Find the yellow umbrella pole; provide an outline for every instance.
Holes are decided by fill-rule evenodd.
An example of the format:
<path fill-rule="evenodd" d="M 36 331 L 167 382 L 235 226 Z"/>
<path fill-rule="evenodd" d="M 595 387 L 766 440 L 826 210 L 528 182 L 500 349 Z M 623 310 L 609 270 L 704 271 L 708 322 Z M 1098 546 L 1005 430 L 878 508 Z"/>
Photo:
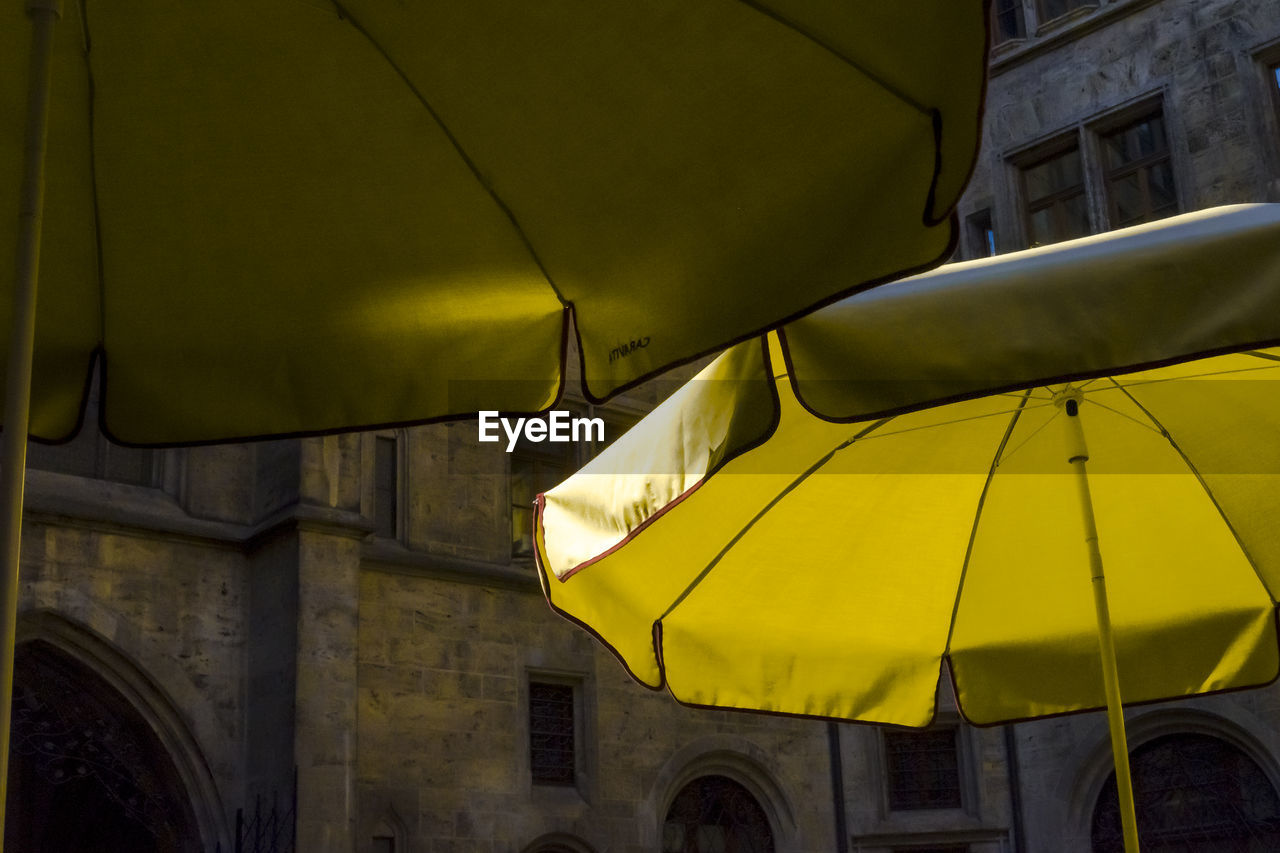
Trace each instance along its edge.
<path fill-rule="evenodd" d="M 1086 468 L 1088 452 L 1078 411 L 1084 395 L 1077 389 L 1069 389 L 1056 400 L 1065 410 L 1068 461 L 1076 472 L 1086 543 L 1088 548 L 1098 631 L 1100 653 L 1107 704 L 1107 714 L 1116 775 L 1118 797 L 1126 853 L 1139 853 L 1139 842 L 1114 641 L 1107 597 L 1104 573 Z"/>
<path fill-rule="evenodd" d="M 7 792 L 14 653 L 19 589 L 18 574 L 35 323 L 36 291 L 44 196 L 44 156 L 46 145 L 54 22 L 60 17 L 60 0 L 27 0 L 26 8 L 33 25 L 23 176 L 19 215 L 19 238 L 5 390 L 2 455 L 0 462 L 0 518 L 5 577 L 0 592 L 0 630 L 4 631 L 0 641 L 0 847 L 3 843 L 4 809 Z"/>

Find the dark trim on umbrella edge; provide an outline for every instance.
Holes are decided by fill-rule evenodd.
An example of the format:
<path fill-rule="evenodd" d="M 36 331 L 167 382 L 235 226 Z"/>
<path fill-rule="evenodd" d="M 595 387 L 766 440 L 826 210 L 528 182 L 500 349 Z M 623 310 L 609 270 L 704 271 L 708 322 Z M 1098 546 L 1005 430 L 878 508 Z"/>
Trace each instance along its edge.
<path fill-rule="evenodd" d="M 1070 372 L 1053 376 L 1032 378 L 1011 383 L 935 397 L 915 403 L 847 416 L 839 416 L 824 414 L 810 405 L 801 394 L 795 368 L 787 342 L 786 329 L 779 329 L 778 334 L 788 377 L 795 397 L 804 410 L 817 419 L 832 423 L 855 423 L 902 415 L 950 404 L 1001 394 L 1023 391 L 1037 387 L 1107 377 L 1172 366 L 1204 358 L 1240 353 L 1252 350 L 1280 347 L 1280 337 L 1223 346 L 1133 364 Z"/>
<path fill-rule="evenodd" d="M 773 407 L 770 423 L 758 438 L 733 450 L 712 467 L 694 484 L 643 521 L 620 541 L 606 550 L 572 567 L 557 579 L 562 582 L 620 549 L 692 494 L 727 464 L 742 455 L 766 443 L 776 431 L 780 423 L 780 402 L 772 367 L 767 338 L 761 338 L 763 370 L 770 391 Z M 534 528 L 535 542 L 542 531 L 542 515 L 545 504 L 544 494 L 538 494 L 535 500 Z"/>
<path fill-rule="evenodd" d="M 959 687 L 955 676 L 956 670 L 954 664 L 948 660 L 951 665 L 957 700 L 957 712 L 966 723 L 977 728 L 992 728 L 1005 725 L 1046 719 L 1061 718 L 1090 713 L 1105 712 L 1106 708 L 1105 704 L 1091 707 L 1027 717 L 1012 718 L 988 722 L 975 722 L 965 712 L 959 701 Z M 1253 684 L 1230 687 L 1161 698 L 1122 702 L 1123 708 L 1135 708 L 1201 697 L 1224 695 L 1268 687 L 1280 680 L 1280 658 L 1278 658 L 1276 672 L 1268 680 Z M 1280 640 L 1280 611 L 1273 607 L 1272 612 L 1276 630 L 1276 636 Z"/>

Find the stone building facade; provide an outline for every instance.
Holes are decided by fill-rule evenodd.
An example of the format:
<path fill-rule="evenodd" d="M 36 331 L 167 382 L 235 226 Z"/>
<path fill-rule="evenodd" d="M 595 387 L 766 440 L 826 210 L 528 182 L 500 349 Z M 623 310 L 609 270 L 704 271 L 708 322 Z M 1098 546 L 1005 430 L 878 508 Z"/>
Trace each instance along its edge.
<path fill-rule="evenodd" d="M 401 853 L 670 853 L 697 850 L 1033 853 L 1106 849 L 1109 746 L 1100 714 L 983 729 L 965 726 L 943 695 L 939 726 L 918 736 L 866 726 L 688 709 L 632 683 L 609 653 L 545 606 L 521 537 L 529 495 L 584 460 L 525 447 L 515 454 L 477 440 L 474 422 L 366 434 L 160 451 L 113 448 L 90 430 L 68 447 L 33 450 L 26 499 L 8 849 Z M 1280 199 L 1280 4 L 1266 0 L 994 0 L 996 22 L 983 151 L 962 207 L 961 256 L 971 257 L 1216 204 Z M 1195 843 L 1213 790 L 1246 807 L 1245 831 L 1265 834 L 1280 815 L 1280 689 L 1267 689 L 1130 710 L 1128 723 L 1139 773 L 1160 775 L 1189 811 L 1159 818 Z M 609 438 L 657 399 L 642 393 L 603 409 Z M 740 825 L 740 848 L 719 846 L 704 808 L 719 809 Z"/>

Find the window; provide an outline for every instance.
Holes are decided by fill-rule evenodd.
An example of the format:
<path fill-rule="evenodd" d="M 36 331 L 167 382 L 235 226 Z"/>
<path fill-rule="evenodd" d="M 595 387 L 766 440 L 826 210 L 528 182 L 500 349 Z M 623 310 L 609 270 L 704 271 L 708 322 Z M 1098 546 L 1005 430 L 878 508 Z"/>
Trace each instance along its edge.
<path fill-rule="evenodd" d="M 1164 113 L 1158 100 L 1151 99 L 1097 119 L 1031 151 L 1014 157 L 1011 164 L 1020 172 L 1024 228 L 1029 247 L 1077 238 L 1101 230 L 1130 226 L 1175 214 L 1179 211 L 1174 160 Z"/>
<path fill-rule="evenodd" d="M 1100 135 L 1105 180 L 1111 227 L 1122 227 L 1156 219 L 1176 213 L 1178 208 L 1170 153 L 1162 113 L 1157 110 Z"/>
<path fill-rule="evenodd" d="M 966 217 L 966 227 L 969 246 L 969 258 L 989 257 L 996 254 L 996 241 L 990 208 L 983 208 Z"/>
<path fill-rule="evenodd" d="M 576 782 L 575 691 L 572 684 L 530 680 L 529 686 L 530 740 L 530 760 L 531 776 L 534 783 L 572 785 Z"/>
<path fill-rule="evenodd" d="M 682 789 L 672 803 L 664 820 L 662 847 L 664 853 L 774 853 L 775 847 L 771 829 L 764 811 L 747 789 L 737 782 L 724 776 L 712 775 L 695 779 Z"/>
<path fill-rule="evenodd" d="M 1136 809 L 1143 850 L 1152 853 L 1181 853 L 1185 851 L 1247 851 L 1280 849 L 1280 796 L 1256 762 L 1231 744 L 1206 734 L 1186 733 L 1161 736 L 1132 751 L 1131 762 Z M 1124 851 L 1114 772 L 1100 793 L 1093 814 L 1091 837 L 1094 853 Z"/>
<path fill-rule="evenodd" d="M 1071 146 L 1029 163 L 1021 168 L 1026 205 L 1029 245 L 1036 246 L 1087 235 L 1090 229 L 1083 170 L 1079 147 L 1073 143 Z"/>
<path fill-rule="evenodd" d="M 510 455 L 511 473 L 510 483 L 512 556 L 527 556 L 533 554 L 533 502 L 536 496 L 560 483 L 576 470 L 578 457 L 576 444 L 546 442 L 534 443 L 522 438 Z"/>
<path fill-rule="evenodd" d="M 1022 0 L 995 0 L 992 6 L 992 39 L 994 44 L 1025 37 L 1025 24 Z"/>
<path fill-rule="evenodd" d="M 932 845 L 921 847 L 900 847 L 894 849 L 894 853 L 969 853 L 970 848 L 966 845 L 954 845 L 940 846 Z"/>
<path fill-rule="evenodd" d="M 398 468 L 399 464 L 398 441 L 395 436 L 375 436 L 374 489 L 374 511 L 375 533 L 381 537 L 396 538 L 398 531 L 399 514 L 398 497 L 399 483 Z"/>
<path fill-rule="evenodd" d="M 1092 7 L 1097 5 L 1096 0 L 1040 0 L 1039 6 L 1040 20 L 1046 22 L 1050 21 L 1063 16 L 1076 9 L 1084 7 Z"/>
<path fill-rule="evenodd" d="M 159 484 L 156 452 L 148 449 L 125 447 L 111 443 L 101 432 L 99 426 L 99 384 L 96 375 L 90 389 L 81 430 L 71 441 L 60 445 L 47 445 L 29 442 L 27 453 L 27 464 L 30 468 L 143 486 L 155 486 Z"/>
<path fill-rule="evenodd" d="M 395 853 L 396 847 L 395 842 L 395 838 L 391 836 L 374 836 L 372 840 L 371 853 Z"/>
<path fill-rule="evenodd" d="M 1276 127 L 1280 130 L 1280 59 L 1273 58 L 1267 65 L 1267 85 L 1271 98 L 1271 104 L 1276 120 Z"/>
<path fill-rule="evenodd" d="M 957 727 L 947 726 L 917 732 L 885 731 L 883 735 L 889 809 L 894 811 L 909 810 L 962 808 L 962 802 Z"/>

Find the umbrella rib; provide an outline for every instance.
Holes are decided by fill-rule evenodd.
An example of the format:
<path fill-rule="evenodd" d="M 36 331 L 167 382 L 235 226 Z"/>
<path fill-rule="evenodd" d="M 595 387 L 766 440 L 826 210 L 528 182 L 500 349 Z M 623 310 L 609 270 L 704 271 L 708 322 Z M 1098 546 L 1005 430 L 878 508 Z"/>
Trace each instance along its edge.
<path fill-rule="evenodd" d="M 1164 434 L 1161 429 L 1149 423 L 1144 423 L 1140 420 L 1134 417 L 1108 405 L 1101 403 L 1094 399 L 1086 396 L 1085 401 L 1131 421 L 1136 424 L 1155 433 L 1163 435 Z M 1121 387 L 1117 382 L 1115 387 Z"/>
<path fill-rule="evenodd" d="M 1023 399 L 1023 405 L 1013 411 L 1008 425 L 995 453 L 975 509 L 974 517 L 957 585 L 944 652 L 944 656 L 949 656 L 962 592 L 970 561 L 978 527 L 990 485 L 1000 463 L 1002 454 L 1023 411 L 1027 400 L 1032 396 L 1029 388 Z"/>
<path fill-rule="evenodd" d="M 91 60 L 92 48 L 86 4 L 78 3 L 87 88 L 87 119 L 89 156 L 90 194 L 94 226 L 94 238 L 98 285 L 99 320 L 98 341 L 99 347 L 105 346 L 105 316 L 106 312 L 104 262 L 98 178 L 96 163 L 95 121 L 96 87 Z M 100 413 L 99 418 L 103 419 L 104 415 Z"/>
<path fill-rule="evenodd" d="M 1006 454 L 1002 452 L 997 455 L 995 463 L 997 467 L 1007 461 L 1050 423 L 1053 422 L 1060 412 L 1055 412 L 1016 446 Z M 1035 406 L 1029 408 L 1040 408 L 1044 406 Z M 1031 398 L 1029 391 L 1026 398 Z"/>
<path fill-rule="evenodd" d="M 559 301 L 566 307 L 570 304 L 554 280 L 513 211 L 499 195 L 493 185 L 489 182 L 422 91 L 414 83 L 381 43 L 351 13 L 340 0 L 330 0 L 339 17 L 347 21 L 379 53 L 417 99 L 440 129 L 476 180 L 506 217 Z"/>
<path fill-rule="evenodd" d="M 1154 423 L 1196 479 L 1237 544 L 1271 602 L 1273 607 L 1277 604 L 1276 598 L 1269 586 L 1257 563 L 1239 534 L 1222 508 L 1212 490 L 1198 469 L 1170 433 L 1153 413 L 1140 403 L 1128 390 L 1111 379 L 1116 386 L 1123 393 Z"/>
<path fill-rule="evenodd" d="M 784 498 L 828 462 L 837 453 L 874 430 L 889 422 L 893 418 L 884 418 L 869 425 L 828 452 L 793 480 L 752 517 L 725 545 L 709 562 L 660 616 L 654 621 L 660 623 L 679 606 L 747 533 Z"/>
<path fill-rule="evenodd" d="M 867 67 L 840 51 L 832 44 L 774 10 L 763 5 L 755 0 L 738 0 L 745 6 L 752 9 L 800 35 L 848 65 L 890 94 L 924 115 L 933 116 L 935 111 Z"/>
<path fill-rule="evenodd" d="M 1250 351 L 1246 351 L 1241 354 L 1248 355 L 1262 359 L 1280 362 L 1280 356 L 1265 352 L 1254 350 Z"/>

